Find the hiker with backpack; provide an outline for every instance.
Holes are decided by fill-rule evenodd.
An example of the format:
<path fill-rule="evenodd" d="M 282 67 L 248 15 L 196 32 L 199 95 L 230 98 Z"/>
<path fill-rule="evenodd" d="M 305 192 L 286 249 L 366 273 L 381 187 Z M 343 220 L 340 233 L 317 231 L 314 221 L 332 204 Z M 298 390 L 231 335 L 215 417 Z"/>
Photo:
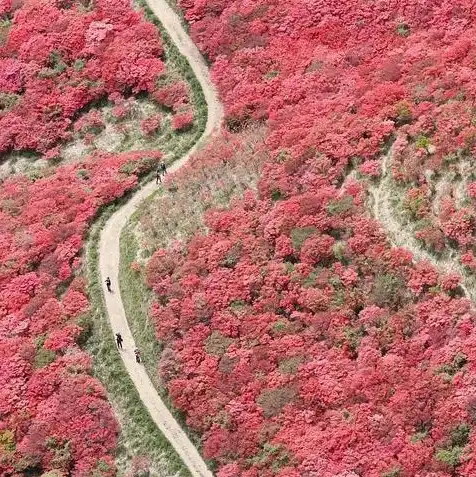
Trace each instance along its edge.
<path fill-rule="evenodd" d="M 111 281 L 109 277 L 107 277 L 105 281 L 108 292 L 112 293 L 111 285 Z"/>

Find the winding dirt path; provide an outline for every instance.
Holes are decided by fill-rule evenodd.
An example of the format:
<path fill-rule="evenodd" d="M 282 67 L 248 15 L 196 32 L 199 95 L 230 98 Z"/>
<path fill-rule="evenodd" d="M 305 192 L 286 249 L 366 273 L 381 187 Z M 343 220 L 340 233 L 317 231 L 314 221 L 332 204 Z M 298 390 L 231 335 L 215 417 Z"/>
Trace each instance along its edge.
<path fill-rule="evenodd" d="M 390 166 L 392 155 L 392 147 L 389 152 L 383 157 L 382 166 L 382 178 L 376 186 L 369 187 L 369 191 L 373 199 L 372 210 L 375 219 L 379 222 L 392 246 L 405 248 L 412 252 L 413 256 L 413 263 L 424 260 L 430 263 L 443 274 L 452 273 L 456 273 L 461 276 L 461 286 L 466 297 L 474 301 L 476 297 L 474 293 L 469 290 L 473 287 L 468 287 L 465 282 L 465 275 L 458 263 L 458 258 L 455 252 L 451 251 L 449 255 L 445 257 L 437 258 L 425 250 L 419 244 L 412 231 L 407 229 L 398 216 L 398 214 L 392 204 L 392 199 L 394 196 Z"/>
<path fill-rule="evenodd" d="M 110 322 L 113 333 L 120 332 L 124 339 L 124 349 L 120 355 L 145 407 L 156 424 L 180 456 L 191 473 L 195 477 L 213 476 L 194 446 L 169 411 L 159 396 L 143 366 L 136 363 L 133 351 L 135 344 L 126 317 L 118 286 L 119 280 L 120 246 L 119 242 L 122 229 L 140 203 L 157 189 L 154 179 L 135 193 L 131 199 L 108 220 L 101 233 L 99 253 L 100 268 L 102 283 L 108 275 L 112 281 L 113 293 L 105 293 L 105 301 Z M 169 169 L 171 173 L 183 166 L 204 140 L 218 129 L 222 121 L 223 111 L 216 91 L 210 80 L 208 69 L 199 51 L 182 27 L 180 19 L 164 0 L 148 0 L 149 5 L 168 33 L 182 55 L 186 57 L 202 87 L 208 107 L 208 116 L 205 130 L 202 136 L 189 153 L 173 164 Z"/>

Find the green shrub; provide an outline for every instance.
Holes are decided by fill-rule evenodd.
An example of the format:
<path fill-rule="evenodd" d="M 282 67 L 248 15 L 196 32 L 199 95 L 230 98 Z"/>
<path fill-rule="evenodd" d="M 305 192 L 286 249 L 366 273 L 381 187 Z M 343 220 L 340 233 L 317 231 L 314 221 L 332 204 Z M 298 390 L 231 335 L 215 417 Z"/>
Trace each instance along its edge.
<path fill-rule="evenodd" d="M 282 200 L 286 197 L 285 196 L 279 189 L 273 189 L 271 192 L 271 198 L 273 202 L 280 201 L 278 200 Z"/>
<path fill-rule="evenodd" d="M 401 304 L 405 297 L 406 285 L 402 279 L 391 274 L 384 274 L 376 277 L 372 292 L 372 299 L 377 306 L 384 307 L 386 306 L 395 307 Z"/>
<path fill-rule="evenodd" d="M 342 241 L 339 241 L 334 244 L 332 248 L 334 256 L 336 259 L 345 264 L 347 263 L 346 254 L 347 246 L 346 248 L 346 243 Z"/>
<path fill-rule="evenodd" d="M 314 287 L 316 283 L 316 279 L 318 275 L 318 271 L 314 270 L 316 271 L 311 272 L 307 277 L 303 279 L 302 284 L 303 288 L 310 288 Z"/>
<path fill-rule="evenodd" d="M 454 357 L 452 362 L 449 364 L 445 364 L 438 368 L 436 373 L 443 373 L 447 375 L 451 378 L 458 372 L 466 365 L 468 361 L 466 355 L 461 353 L 457 353 Z"/>
<path fill-rule="evenodd" d="M 79 71 L 83 69 L 85 65 L 85 61 L 81 59 L 76 59 L 73 65 L 74 70 Z"/>
<path fill-rule="evenodd" d="M 278 388 L 263 390 L 259 396 L 257 402 L 263 410 L 265 418 L 269 418 L 278 415 L 286 404 L 291 403 L 295 398 L 296 392 L 293 388 L 287 387 L 280 387 Z"/>
<path fill-rule="evenodd" d="M 310 227 L 296 228 L 292 230 L 291 234 L 291 238 L 292 244 L 295 250 L 299 251 L 306 240 L 316 232 L 316 228 L 311 226 Z"/>
<path fill-rule="evenodd" d="M 266 467 L 271 467 L 273 473 L 278 473 L 280 469 L 284 467 L 289 464 L 290 458 L 289 451 L 281 444 L 273 444 L 267 441 L 263 446 L 259 453 L 252 457 L 249 461 L 251 465 L 255 465 Z"/>
<path fill-rule="evenodd" d="M 342 214 L 348 211 L 352 208 L 353 204 L 353 200 L 352 196 L 346 196 L 341 199 L 337 200 L 333 200 L 328 203 L 327 210 L 330 215 L 335 215 Z"/>
<path fill-rule="evenodd" d="M 49 78 L 57 76 L 62 73 L 67 69 L 67 65 L 63 60 L 60 52 L 53 50 L 49 56 L 48 63 L 48 67 L 43 68 L 37 75 L 41 78 Z"/>
<path fill-rule="evenodd" d="M 223 356 L 226 352 L 229 346 L 233 341 L 233 339 L 223 335 L 218 331 L 213 331 L 209 337 L 205 341 L 205 349 L 207 353 L 212 355 L 219 356 Z"/>
<path fill-rule="evenodd" d="M 356 354 L 362 338 L 366 335 L 366 331 L 363 326 L 357 327 L 349 326 L 345 328 L 343 332 L 347 342 L 352 352 Z"/>
<path fill-rule="evenodd" d="M 454 428 L 451 432 L 450 436 L 451 442 L 451 446 L 459 446 L 464 447 L 468 443 L 471 430 L 470 425 L 463 423 Z"/>
<path fill-rule="evenodd" d="M 134 161 L 130 161 L 125 163 L 120 167 L 119 172 L 128 175 L 130 175 L 134 173 L 136 169 L 137 165 Z"/>
<path fill-rule="evenodd" d="M 13 108 L 16 104 L 18 102 L 19 96 L 15 94 L 10 93 L 0 92 L 0 110 L 1 112 L 5 112 Z"/>
<path fill-rule="evenodd" d="M 264 75 L 264 78 L 269 80 L 274 78 L 280 75 L 280 71 L 276 70 L 271 70 L 273 71 L 270 71 Z"/>
<path fill-rule="evenodd" d="M 272 331 L 278 333 L 284 332 L 286 331 L 288 327 L 288 323 L 282 320 L 278 320 L 278 321 L 274 323 L 272 327 Z"/>
<path fill-rule="evenodd" d="M 246 307 L 246 302 L 242 300 L 234 300 L 236 301 L 232 301 L 229 306 L 233 312 L 239 313 L 239 312 L 243 311 Z"/>
<path fill-rule="evenodd" d="M 82 329 L 78 338 L 77 343 L 81 346 L 85 345 L 87 341 L 91 335 L 93 327 L 93 319 L 91 313 L 84 313 L 78 317 L 76 322 L 78 326 Z"/>
<path fill-rule="evenodd" d="M 300 356 L 295 356 L 290 358 L 284 359 L 279 362 L 279 371 L 284 374 L 295 374 L 297 371 L 302 361 L 302 357 Z"/>
<path fill-rule="evenodd" d="M 448 465 L 449 467 L 454 468 L 461 464 L 461 458 L 464 452 L 465 447 L 468 443 L 471 430 L 470 425 L 463 423 L 452 429 L 448 441 L 444 447 L 436 451 L 435 455 L 435 459 Z"/>
<path fill-rule="evenodd" d="M 89 179 L 90 175 L 90 172 L 86 169 L 79 169 L 76 173 L 76 175 L 78 178 L 86 180 Z"/>
<path fill-rule="evenodd" d="M 239 243 L 235 243 L 231 248 L 226 254 L 222 261 L 221 259 L 220 265 L 226 268 L 228 268 L 233 269 L 239 261 L 242 251 L 242 245 Z"/>
<path fill-rule="evenodd" d="M 43 368 L 55 361 L 56 356 L 55 352 L 41 347 L 37 352 L 35 357 L 34 366 L 36 368 Z"/>
<path fill-rule="evenodd" d="M 461 462 L 461 457 L 464 450 L 460 447 L 455 447 L 450 449 L 441 449 L 437 451 L 435 455 L 435 459 L 446 464 L 446 465 L 453 468 L 458 466 Z"/>
<path fill-rule="evenodd" d="M 428 148 L 431 144 L 429 138 L 424 135 L 420 135 L 416 138 L 415 145 L 418 148 L 427 150 Z"/>
<path fill-rule="evenodd" d="M 423 440 L 427 437 L 428 433 L 427 431 L 418 431 L 411 436 L 410 441 L 414 444 Z"/>
<path fill-rule="evenodd" d="M 396 30 L 397 34 L 402 37 L 408 37 L 410 34 L 411 30 L 409 25 L 405 23 L 401 23 L 397 26 Z"/>

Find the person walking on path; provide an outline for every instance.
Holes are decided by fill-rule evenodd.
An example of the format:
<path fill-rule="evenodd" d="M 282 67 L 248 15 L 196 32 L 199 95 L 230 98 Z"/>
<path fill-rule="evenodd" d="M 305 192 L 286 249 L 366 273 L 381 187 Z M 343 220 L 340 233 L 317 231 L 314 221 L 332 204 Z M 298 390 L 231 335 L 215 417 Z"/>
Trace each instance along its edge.
<path fill-rule="evenodd" d="M 116 341 L 118 349 L 123 349 L 123 344 L 122 346 L 123 340 L 123 339 L 120 333 L 116 333 Z"/>
<path fill-rule="evenodd" d="M 166 165 L 164 161 L 161 161 L 160 165 L 160 169 L 161 171 L 164 176 L 167 174 L 167 170 Z"/>
<path fill-rule="evenodd" d="M 109 277 L 107 277 L 105 281 L 108 292 L 112 293 L 111 285 L 111 281 Z"/>
<path fill-rule="evenodd" d="M 139 348 L 135 348 L 134 352 L 136 360 L 137 363 L 141 363 L 141 359 L 140 352 L 138 349 Z"/>

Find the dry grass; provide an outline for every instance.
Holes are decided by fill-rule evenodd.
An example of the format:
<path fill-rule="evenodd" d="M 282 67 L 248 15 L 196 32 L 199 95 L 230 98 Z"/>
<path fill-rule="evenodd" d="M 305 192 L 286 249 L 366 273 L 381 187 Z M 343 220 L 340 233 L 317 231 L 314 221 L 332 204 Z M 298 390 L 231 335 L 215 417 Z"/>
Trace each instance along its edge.
<path fill-rule="evenodd" d="M 279 388 L 264 390 L 260 395 L 257 400 L 258 403 L 263 410 L 265 418 L 269 418 L 278 415 L 282 410 L 284 406 L 294 401 L 296 397 L 296 390 L 290 387 L 279 387 Z"/>
<path fill-rule="evenodd" d="M 106 127 L 96 134 L 91 144 L 86 144 L 84 140 L 79 134 L 75 134 L 73 139 L 64 146 L 61 153 L 64 162 L 79 161 L 95 150 L 100 150 L 115 153 L 127 151 L 156 149 L 164 152 L 167 157 L 181 143 L 191 143 L 196 132 L 197 125 L 186 131 L 178 133 L 172 130 L 171 123 L 172 115 L 164 110 L 158 104 L 147 98 L 132 98 L 128 100 L 128 116 L 122 120 L 115 119 L 112 113 L 113 107 L 109 104 L 97 109 L 102 113 Z M 162 125 L 156 133 L 145 136 L 141 129 L 141 121 L 159 113 L 162 117 Z M 178 72 L 172 75 L 177 76 Z"/>
<path fill-rule="evenodd" d="M 206 232 L 203 220 L 203 213 L 209 209 L 228 207 L 233 198 L 240 197 L 246 189 L 255 189 L 259 176 L 260 167 L 266 155 L 259 147 L 263 139 L 264 129 L 260 126 L 246 131 L 246 144 L 234 150 L 232 157 L 228 157 L 226 163 L 220 163 L 209 166 L 190 168 L 189 172 L 193 172 L 193 176 L 180 182 L 176 189 L 169 186 L 170 192 L 166 194 L 159 193 L 152 197 L 138 212 L 138 226 L 135 230 L 142 249 L 141 258 L 146 258 L 157 249 L 166 247 L 177 240 L 187 240 L 198 231 Z M 220 147 L 219 140 L 215 147 Z M 227 142 L 226 138 L 220 141 Z"/>
<path fill-rule="evenodd" d="M 5 158 L 0 165 L 0 180 L 4 179 L 11 175 L 18 174 L 26 174 L 39 175 L 43 174 L 50 165 L 46 160 L 38 158 L 41 157 L 36 154 L 24 152 L 12 152 L 4 156 Z"/>

